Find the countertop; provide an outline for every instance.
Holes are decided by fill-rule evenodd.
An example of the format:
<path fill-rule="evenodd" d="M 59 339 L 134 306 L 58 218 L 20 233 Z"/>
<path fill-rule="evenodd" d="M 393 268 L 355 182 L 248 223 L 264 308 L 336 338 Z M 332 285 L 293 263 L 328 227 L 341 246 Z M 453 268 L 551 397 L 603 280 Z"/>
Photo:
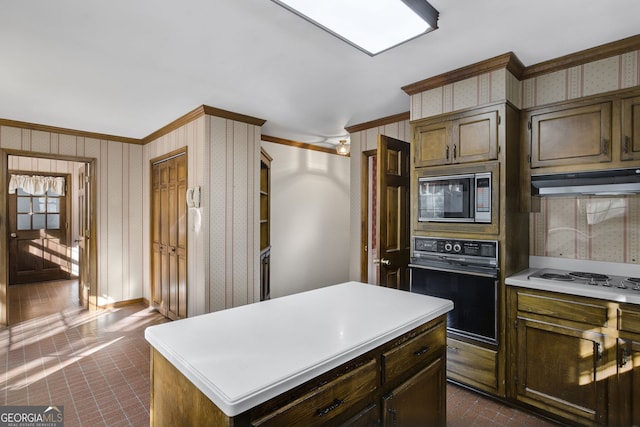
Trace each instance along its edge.
<path fill-rule="evenodd" d="M 453 303 L 448 300 L 355 282 L 340 284 L 150 327 L 145 332 L 146 340 L 228 416 L 235 416 L 381 345 L 453 309 Z"/>
<path fill-rule="evenodd" d="M 509 277 L 505 280 L 505 284 L 521 287 L 562 293 L 572 295 L 589 297 L 612 301 L 636 304 L 640 304 L 640 292 L 629 288 L 625 289 L 619 289 L 615 285 L 611 287 L 595 286 L 582 283 L 570 282 L 557 282 L 538 278 L 528 277 L 540 269 L 536 268 L 529 268 Z"/>

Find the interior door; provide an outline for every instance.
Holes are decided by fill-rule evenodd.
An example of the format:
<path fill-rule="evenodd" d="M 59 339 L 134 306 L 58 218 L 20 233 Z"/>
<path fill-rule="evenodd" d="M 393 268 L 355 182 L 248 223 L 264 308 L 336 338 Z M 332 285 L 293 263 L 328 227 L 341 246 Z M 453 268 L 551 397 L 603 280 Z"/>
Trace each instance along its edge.
<path fill-rule="evenodd" d="M 177 319 L 187 317 L 187 209 L 185 199 L 187 184 L 187 156 L 185 152 L 180 152 L 170 157 L 153 162 L 152 167 L 151 233 L 152 237 L 152 303 L 162 314 L 172 319 Z"/>
<path fill-rule="evenodd" d="M 79 279 L 78 283 L 79 289 L 79 297 L 81 305 L 85 308 L 89 308 L 90 273 L 90 220 L 89 216 L 90 212 L 90 181 L 89 164 L 85 164 L 78 169 L 78 187 L 77 191 L 78 213 L 78 240 L 77 240 L 79 256 Z"/>
<path fill-rule="evenodd" d="M 70 260 L 68 246 L 68 226 L 66 218 L 67 206 L 67 196 L 50 190 L 43 194 L 33 195 L 19 187 L 15 193 L 9 195 L 9 284 L 17 284 L 66 279 L 70 278 Z M 14 172 L 18 174 L 29 174 L 22 172 Z M 69 176 L 66 176 L 66 182 L 69 182 Z"/>
<path fill-rule="evenodd" d="M 409 290 L 409 272 L 408 268 L 410 253 L 409 207 L 410 169 L 409 156 L 410 148 L 408 143 L 379 134 L 377 153 L 377 186 L 378 190 L 376 207 L 377 213 L 377 240 L 378 258 L 375 262 L 377 265 L 378 285 L 399 289 Z"/>

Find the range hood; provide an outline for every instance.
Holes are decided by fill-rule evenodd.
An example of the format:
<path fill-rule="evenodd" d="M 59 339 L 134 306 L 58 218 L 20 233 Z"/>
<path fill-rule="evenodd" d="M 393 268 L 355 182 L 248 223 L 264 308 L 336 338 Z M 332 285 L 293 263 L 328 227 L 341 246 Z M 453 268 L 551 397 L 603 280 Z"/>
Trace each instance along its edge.
<path fill-rule="evenodd" d="M 584 195 L 616 195 L 640 193 L 640 168 L 631 168 L 629 169 L 618 169 L 602 171 L 582 172 L 541 175 L 531 175 L 532 195 L 545 196 Z"/>

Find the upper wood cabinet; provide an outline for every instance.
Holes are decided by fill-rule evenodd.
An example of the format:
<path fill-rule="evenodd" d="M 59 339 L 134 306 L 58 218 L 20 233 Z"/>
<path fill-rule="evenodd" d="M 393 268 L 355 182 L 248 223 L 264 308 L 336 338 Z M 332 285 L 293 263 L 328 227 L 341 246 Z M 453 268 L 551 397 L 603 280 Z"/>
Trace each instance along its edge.
<path fill-rule="evenodd" d="M 461 115 L 450 120 L 433 123 L 415 124 L 413 139 L 415 144 L 414 161 L 414 167 L 434 166 L 455 163 L 461 163 L 485 161 L 497 159 L 498 149 L 498 132 L 499 116 L 497 111 L 491 111 L 480 113 L 474 112 Z"/>
<path fill-rule="evenodd" d="M 622 121 L 621 160 L 640 160 L 640 96 L 624 99 L 623 98 L 622 105 L 621 115 Z"/>
<path fill-rule="evenodd" d="M 612 111 L 610 102 L 604 102 L 598 104 L 568 108 L 551 108 L 538 111 L 530 115 L 528 122 L 531 141 L 530 162 L 531 168 L 589 163 L 612 162 Z"/>

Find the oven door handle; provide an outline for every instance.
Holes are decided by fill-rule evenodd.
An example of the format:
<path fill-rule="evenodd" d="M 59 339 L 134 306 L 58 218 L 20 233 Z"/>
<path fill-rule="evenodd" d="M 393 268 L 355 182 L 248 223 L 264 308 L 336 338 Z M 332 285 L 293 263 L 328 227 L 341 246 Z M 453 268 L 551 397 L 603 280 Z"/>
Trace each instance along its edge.
<path fill-rule="evenodd" d="M 465 274 L 477 276 L 482 277 L 493 278 L 497 278 L 498 272 L 497 270 L 490 272 L 484 272 L 462 269 L 457 269 L 438 267 L 432 266 L 428 266 L 413 264 L 409 264 L 409 267 L 422 269 L 429 270 L 434 270 L 453 273 Z"/>

